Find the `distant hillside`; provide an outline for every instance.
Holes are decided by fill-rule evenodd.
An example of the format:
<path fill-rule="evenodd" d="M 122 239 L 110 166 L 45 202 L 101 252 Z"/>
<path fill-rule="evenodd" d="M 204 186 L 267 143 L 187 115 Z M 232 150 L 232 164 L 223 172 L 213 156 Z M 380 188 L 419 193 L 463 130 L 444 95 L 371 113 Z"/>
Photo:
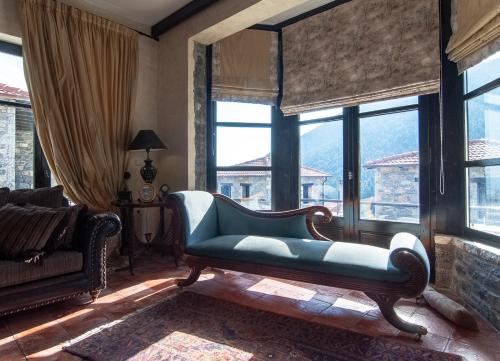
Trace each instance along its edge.
<path fill-rule="evenodd" d="M 360 126 L 361 166 L 371 160 L 379 159 L 388 156 L 418 150 L 418 125 L 416 112 L 407 112 L 380 117 L 362 118 Z M 343 136 L 342 123 L 338 122 L 326 123 L 305 134 L 301 138 L 301 154 L 303 165 L 324 171 L 332 175 L 328 182 L 333 189 L 337 190 L 342 180 L 343 154 L 341 145 Z M 363 198 L 372 196 L 374 191 L 374 171 L 362 167 L 361 188 Z M 336 191 L 331 191 L 326 197 L 336 197 Z"/>

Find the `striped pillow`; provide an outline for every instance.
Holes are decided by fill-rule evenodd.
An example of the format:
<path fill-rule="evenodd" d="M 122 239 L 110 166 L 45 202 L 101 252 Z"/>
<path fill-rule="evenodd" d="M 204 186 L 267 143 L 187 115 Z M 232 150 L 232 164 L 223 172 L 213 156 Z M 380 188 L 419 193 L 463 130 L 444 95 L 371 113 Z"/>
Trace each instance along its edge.
<path fill-rule="evenodd" d="M 33 208 L 25 208 L 16 206 L 11 204 L 8 204 L 0 209 L 0 254 L 8 258 L 16 258 L 20 257 L 27 251 L 35 250 L 39 251 L 43 249 L 55 229 L 64 216 L 66 212 L 50 210 L 41 210 Z"/>
<path fill-rule="evenodd" d="M 84 205 L 78 205 L 66 207 L 52 208 L 41 207 L 30 204 L 27 204 L 23 207 L 32 208 L 39 210 L 58 211 L 64 212 L 65 215 L 52 234 L 44 250 L 50 252 L 63 248 L 66 249 L 70 249 L 74 243 L 75 232 L 82 218 L 87 212 L 87 207 Z"/>

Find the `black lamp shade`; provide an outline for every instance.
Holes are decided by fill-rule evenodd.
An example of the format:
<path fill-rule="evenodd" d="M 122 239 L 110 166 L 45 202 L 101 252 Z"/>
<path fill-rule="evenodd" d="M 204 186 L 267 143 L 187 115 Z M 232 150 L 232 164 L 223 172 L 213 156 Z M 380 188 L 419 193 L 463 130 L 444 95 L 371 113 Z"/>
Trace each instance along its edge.
<path fill-rule="evenodd" d="M 128 150 L 162 150 L 167 149 L 163 142 L 160 139 L 153 130 L 140 130 L 128 147 Z"/>

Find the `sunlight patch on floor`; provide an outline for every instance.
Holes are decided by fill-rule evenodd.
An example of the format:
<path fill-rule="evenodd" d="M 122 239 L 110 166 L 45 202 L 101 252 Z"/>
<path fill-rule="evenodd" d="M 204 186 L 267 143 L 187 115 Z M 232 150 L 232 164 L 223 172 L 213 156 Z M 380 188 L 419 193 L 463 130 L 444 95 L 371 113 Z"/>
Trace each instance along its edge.
<path fill-rule="evenodd" d="M 178 331 L 174 331 L 155 344 L 175 354 L 175 351 L 178 345 L 188 345 L 190 359 L 197 360 L 235 360 L 244 361 L 253 359 L 253 354 L 226 344 L 223 344 L 191 334 Z M 180 350 L 181 355 L 183 350 Z"/>
<path fill-rule="evenodd" d="M 205 273 L 203 274 L 199 277 L 198 282 L 200 281 L 204 281 L 211 280 L 215 278 L 215 274 L 213 273 Z"/>
<path fill-rule="evenodd" d="M 175 285 L 170 285 L 158 290 L 150 290 L 154 292 L 152 292 L 148 294 L 138 298 L 133 301 L 135 302 L 139 302 L 149 298 L 155 295 L 166 291 L 170 289 L 175 289 L 179 288 Z"/>
<path fill-rule="evenodd" d="M 316 292 L 312 290 L 297 286 L 271 279 L 265 278 L 263 279 L 247 289 L 248 291 L 260 293 L 293 299 L 298 300 L 306 301 L 310 301 L 314 296 Z"/>
<path fill-rule="evenodd" d="M 359 302 L 343 298 L 338 298 L 332 306 L 350 310 L 351 310 L 363 313 L 376 309 L 377 307 L 369 305 Z"/>

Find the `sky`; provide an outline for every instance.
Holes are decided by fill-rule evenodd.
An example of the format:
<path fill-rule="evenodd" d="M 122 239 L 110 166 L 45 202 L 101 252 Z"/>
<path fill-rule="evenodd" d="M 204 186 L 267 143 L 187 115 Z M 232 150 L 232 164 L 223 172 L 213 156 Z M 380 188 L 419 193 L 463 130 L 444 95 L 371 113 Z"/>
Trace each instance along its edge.
<path fill-rule="evenodd" d="M 270 154 L 271 148 L 271 128 L 245 128 L 223 127 L 217 127 L 217 166 L 230 166 Z M 264 105 L 237 103 L 221 102 L 217 102 L 217 123 L 230 122 L 235 122 L 271 124 L 271 107 Z"/>
<path fill-rule="evenodd" d="M 17 88 L 20 88 L 27 91 L 27 87 L 26 82 L 24 76 L 23 66 L 23 62 L 22 57 L 12 55 L 0 52 L 0 82 Z"/>

